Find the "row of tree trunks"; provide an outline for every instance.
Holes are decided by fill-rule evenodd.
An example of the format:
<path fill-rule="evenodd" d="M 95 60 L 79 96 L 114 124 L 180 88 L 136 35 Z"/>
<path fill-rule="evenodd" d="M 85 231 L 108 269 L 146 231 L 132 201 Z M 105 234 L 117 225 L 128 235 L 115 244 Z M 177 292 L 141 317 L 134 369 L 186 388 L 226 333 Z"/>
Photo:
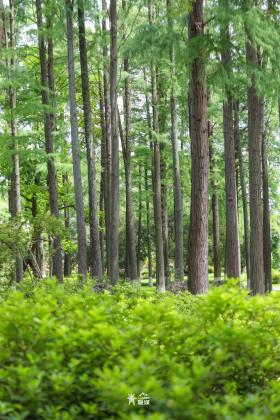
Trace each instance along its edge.
<path fill-rule="evenodd" d="M 87 50 L 85 32 L 85 26 L 84 7 L 83 0 L 78 0 L 78 15 L 79 37 L 80 60 L 82 87 L 82 91 L 84 114 L 84 122 L 85 138 L 87 153 L 88 181 L 89 209 L 90 241 L 90 256 L 89 260 L 91 276 L 94 277 L 101 278 L 103 274 L 102 267 L 99 231 L 99 224 L 97 214 L 97 202 L 96 181 L 95 158 L 95 151 L 93 143 L 93 130 L 90 91 L 88 69 Z"/>
<path fill-rule="evenodd" d="M 226 239 L 225 262 L 225 273 L 228 278 L 240 278 L 241 273 L 240 260 L 240 247 L 239 242 L 238 219 L 237 194 L 236 177 L 235 152 L 234 137 L 233 105 L 233 101 L 230 86 L 226 86 L 226 98 L 223 104 L 223 117 L 224 139 L 225 169 L 226 201 Z M 232 70 L 230 39 L 229 24 L 227 23 L 221 25 L 221 39 L 223 47 L 221 54 L 221 61 L 229 80 L 231 80 Z M 220 0 L 220 4 L 227 8 L 228 8 L 228 0 Z"/>
<path fill-rule="evenodd" d="M 51 35 L 48 36 L 48 58 L 47 60 L 46 43 L 44 33 L 44 29 L 41 0 L 36 0 L 36 9 L 38 33 L 41 79 L 41 84 L 42 88 L 41 93 L 42 99 L 42 103 L 45 107 L 44 120 L 45 146 L 47 157 L 48 180 L 49 200 L 51 214 L 58 219 L 59 217 L 58 195 L 56 171 L 53 155 L 54 151 L 54 139 L 53 135 L 55 127 L 55 117 L 53 111 L 47 108 L 54 107 L 54 83 L 53 60 L 53 45 Z M 53 237 L 51 253 L 52 257 L 52 274 L 57 277 L 59 282 L 63 281 L 62 258 L 60 234 L 58 234 Z M 48 15 L 48 29 L 51 30 L 51 19 Z"/>
<path fill-rule="evenodd" d="M 161 198 L 161 176 L 160 165 L 161 161 L 160 156 L 160 146 L 158 137 L 159 135 L 159 119 L 158 104 L 157 81 L 156 67 L 152 59 L 151 68 L 151 79 L 153 119 L 154 145 L 153 144 L 154 152 L 154 168 L 153 172 L 154 180 L 154 207 L 155 229 L 156 260 L 156 279 L 157 289 L 160 293 L 165 291 L 165 267 L 164 260 L 162 219 Z M 149 22 L 151 26 L 154 22 L 154 4 L 152 0 L 150 0 L 148 5 L 149 9 Z"/>
<path fill-rule="evenodd" d="M 86 233 L 85 220 L 84 205 L 80 158 L 80 145 L 78 133 L 77 112 L 77 108 L 75 90 L 75 77 L 74 56 L 73 33 L 73 0 L 65 0 L 67 25 L 67 47 L 69 94 L 71 131 L 71 143 L 72 151 L 73 171 L 75 196 L 76 218 L 77 228 L 78 250 L 78 273 L 84 277 L 87 275 L 87 252 Z"/>
<path fill-rule="evenodd" d="M 17 129 L 15 112 L 16 106 L 16 89 L 11 85 L 9 89 L 10 113 L 11 111 L 10 131 L 12 140 L 13 166 L 11 180 L 11 215 L 16 227 L 17 226 L 21 212 L 20 180 L 20 174 L 19 155 L 17 133 Z M 14 0 L 9 1 L 10 22 L 9 45 L 8 42 L 8 35 L 6 35 L 6 47 L 10 47 L 12 51 L 16 49 L 15 40 L 14 13 Z M 17 244 L 14 246 L 15 262 L 15 267 L 16 281 L 19 282 L 23 280 L 23 261 L 20 249 Z M 9 76 L 15 70 L 15 56 L 13 51 L 10 62 L 7 60 Z"/>
<path fill-rule="evenodd" d="M 137 281 L 139 276 L 139 272 L 137 269 L 136 242 L 135 225 L 132 198 L 132 188 L 131 165 L 131 151 L 132 147 L 131 130 L 131 98 L 130 79 L 129 74 L 130 70 L 129 63 L 129 58 L 125 57 L 123 65 L 125 74 L 124 87 L 124 108 L 125 130 L 125 142 L 123 151 L 125 171 L 126 195 L 126 226 L 127 232 L 126 236 L 127 240 L 126 248 L 127 246 L 128 259 L 129 277 L 131 281 Z M 127 2 L 123 0 L 122 5 L 123 9 L 126 10 Z"/>

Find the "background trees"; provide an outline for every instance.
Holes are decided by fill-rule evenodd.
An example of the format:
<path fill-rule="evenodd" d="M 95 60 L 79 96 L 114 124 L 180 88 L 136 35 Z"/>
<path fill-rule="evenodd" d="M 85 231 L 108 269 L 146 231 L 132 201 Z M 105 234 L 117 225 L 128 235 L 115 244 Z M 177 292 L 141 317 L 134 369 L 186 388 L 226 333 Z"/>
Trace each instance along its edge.
<path fill-rule="evenodd" d="M 279 209 L 278 185 L 279 123 L 279 7 L 274 2 L 190 1 L 86 1 L 36 0 L 34 5 L 27 2 L 1 3 L 2 28 L 1 35 L 1 105 L 0 146 L 1 200 L 0 265 L 3 275 L 22 280 L 24 270 L 32 276 L 54 275 L 61 281 L 63 260 L 66 276 L 71 270 L 101 278 L 103 274 L 114 284 L 124 275 L 132 280 L 156 277 L 157 289 L 163 292 L 168 282 L 188 280 L 191 293 L 207 292 L 208 272 L 215 266 L 215 278 L 241 276 L 242 285 L 248 279 L 254 294 L 271 289 L 271 267 L 278 269 L 280 231 L 277 216 Z"/>

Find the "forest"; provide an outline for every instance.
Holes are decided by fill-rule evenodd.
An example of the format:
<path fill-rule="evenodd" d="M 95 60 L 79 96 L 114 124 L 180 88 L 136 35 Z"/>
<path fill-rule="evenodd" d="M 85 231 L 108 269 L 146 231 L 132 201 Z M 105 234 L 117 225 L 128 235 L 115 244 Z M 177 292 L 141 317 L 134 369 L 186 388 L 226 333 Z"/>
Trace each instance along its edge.
<path fill-rule="evenodd" d="M 280 2 L 275 0 L 0 0 L 0 398 L 0 419 L 179 419 L 246 419 L 280 419 L 280 186 Z"/>

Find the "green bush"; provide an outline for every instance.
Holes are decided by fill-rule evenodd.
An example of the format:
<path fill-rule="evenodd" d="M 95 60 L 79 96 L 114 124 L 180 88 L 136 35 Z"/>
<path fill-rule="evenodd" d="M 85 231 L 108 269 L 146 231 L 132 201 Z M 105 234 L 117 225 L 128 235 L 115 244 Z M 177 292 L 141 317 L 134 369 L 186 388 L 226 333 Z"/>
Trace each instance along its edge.
<path fill-rule="evenodd" d="M 261 419 L 280 419 L 280 302 L 278 293 L 263 297 L 248 297 L 246 293 L 232 284 L 211 290 L 207 297 L 194 297 L 186 293 L 174 295 L 168 292 L 164 295 L 156 293 L 149 288 L 134 289 L 128 286 L 117 287 L 113 292 L 94 293 L 92 284 L 70 280 L 66 284 L 57 286 L 54 282 L 48 281 L 33 285 L 27 282 L 20 286 L 20 290 L 9 290 L 4 286 L 0 291 L 0 418 L 9 419 L 147 419 Z M 139 395 L 144 391 L 151 399 L 149 406 L 128 405 L 128 394 Z"/>
<path fill-rule="evenodd" d="M 278 270 L 272 269 L 272 282 L 273 284 L 277 284 L 280 283 L 280 272 Z"/>

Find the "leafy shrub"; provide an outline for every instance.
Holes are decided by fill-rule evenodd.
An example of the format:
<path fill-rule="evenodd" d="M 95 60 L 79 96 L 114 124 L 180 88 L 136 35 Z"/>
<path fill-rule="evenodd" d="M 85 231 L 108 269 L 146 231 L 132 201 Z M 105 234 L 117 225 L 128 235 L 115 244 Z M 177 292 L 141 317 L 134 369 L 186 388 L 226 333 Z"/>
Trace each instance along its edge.
<path fill-rule="evenodd" d="M 272 269 L 272 282 L 273 284 L 277 284 L 280 283 L 280 272 L 278 270 Z"/>
<path fill-rule="evenodd" d="M 129 285 L 119 286 L 112 292 L 94 293 L 92 283 L 77 283 L 71 279 L 63 285 L 56 285 L 53 281 L 39 282 L 35 285 L 27 282 L 19 286 L 19 290 L 2 290 L 0 310 L 0 418 L 11 419 L 108 419 L 112 418 L 133 419 L 271 419 L 280 417 L 280 316 L 280 301 L 277 293 L 264 297 L 249 297 L 245 292 L 232 284 L 211 290 L 206 297 L 193 297 L 186 292 L 175 295 L 168 292 L 164 295 L 155 293 L 151 288 L 133 288 Z M 138 394 L 146 392 L 152 400 L 149 406 L 128 405 L 128 394 Z"/>

